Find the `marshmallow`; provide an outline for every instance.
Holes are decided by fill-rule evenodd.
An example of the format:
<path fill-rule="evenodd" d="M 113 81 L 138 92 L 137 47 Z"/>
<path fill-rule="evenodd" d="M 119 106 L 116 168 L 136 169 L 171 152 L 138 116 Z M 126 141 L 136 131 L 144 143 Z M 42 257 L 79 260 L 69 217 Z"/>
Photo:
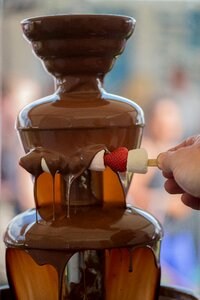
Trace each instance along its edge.
<path fill-rule="evenodd" d="M 41 161 L 41 167 L 43 171 L 47 173 L 51 173 L 46 162 L 44 158 L 42 158 Z"/>
<path fill-rule="evenodd" d="M 143 148 L 138 148 L 140 149 L 135 149 L 131 150 L 128 152 L 127 165 L 127 170 L 128 172 L 145 174 L 146 173 L 147 173 L 148 160 L 148 156 L 147 151 Z"/>
<path fill-rule="evenodd" d="M 90 170 L 97 171 L 103 171 L 105 170 L 104 159 L 105 150 L 102 150 L 98 152 L 97 153 L 94 157 L 89 167 Z"/>

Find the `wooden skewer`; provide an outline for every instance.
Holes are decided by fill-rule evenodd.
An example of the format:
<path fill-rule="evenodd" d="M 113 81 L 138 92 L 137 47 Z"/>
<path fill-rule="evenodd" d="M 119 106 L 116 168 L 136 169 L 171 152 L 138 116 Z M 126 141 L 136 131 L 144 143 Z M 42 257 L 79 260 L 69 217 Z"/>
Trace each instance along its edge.
<path fill-rule="evenodd" d="M 148 159 L 147 165 L 150 167 L 158 167 L 158 163 L 157 159 Z"/>

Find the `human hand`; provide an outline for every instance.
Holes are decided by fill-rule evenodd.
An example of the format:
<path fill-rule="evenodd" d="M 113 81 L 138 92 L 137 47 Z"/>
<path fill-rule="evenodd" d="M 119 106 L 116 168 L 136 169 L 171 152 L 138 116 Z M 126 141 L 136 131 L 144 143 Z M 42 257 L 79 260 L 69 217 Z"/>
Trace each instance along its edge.
<path fill-rule="evenodd" d="M 165 188 L 168 193 L 173 194 L 182 194 L 181 199 L 184 204 L 196 210 L 200 210 L 200 135 L 190 137 L 180 144 L 166 152 L 161 153 L 158 157 L 158 164 L 159 168 L 163 171 L 163 174 L 167 179 L 165 183 Z"/>

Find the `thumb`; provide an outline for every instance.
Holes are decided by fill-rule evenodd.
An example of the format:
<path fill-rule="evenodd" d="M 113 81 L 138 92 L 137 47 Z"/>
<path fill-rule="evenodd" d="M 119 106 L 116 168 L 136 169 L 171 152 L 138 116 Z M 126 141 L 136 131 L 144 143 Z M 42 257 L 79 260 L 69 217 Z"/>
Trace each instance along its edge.
<path fill-rule="evenodd" d="M 173 172 L 173 168 L 174 156 L 173 158 L 174 154 L 173 151 L 169 151 L 161 153 L 160 153 L 157 158 L 158 166 L 162 171 L 169 173 Z"/>

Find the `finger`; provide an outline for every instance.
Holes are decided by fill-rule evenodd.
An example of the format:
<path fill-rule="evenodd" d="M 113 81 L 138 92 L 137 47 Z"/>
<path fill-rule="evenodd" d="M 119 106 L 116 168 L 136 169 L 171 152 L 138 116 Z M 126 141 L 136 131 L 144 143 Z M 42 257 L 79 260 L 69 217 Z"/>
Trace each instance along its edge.
<path fill-rule="evenodd" d="M 189 194 L 185 193 L 181 196 L 181 198 L 182 202 L 187 206 L 188 206 L 196 210 L 200 210 L 200 198 L 197 198 Z"/>
<path fill-rule="evenodd" d="M 173 178 L 173 173 L 169 172 L 167 172 L 163 171 L 162 173 L 165 178 Z"/>
<path fill-rule="evenodd" d="M 193 145 L 195 143 L 200 141 L 200 135 L 198 136 L 192 136 L 181 142 L 181 143 L 170 149 L 170 151 L 174 151 L 184 147 L 187 147 Z"/>
<path fill-rule="evenodd" d="M 171 152 L 172 151 L 168 151 L 166 152 L 160 153 L 157 158 L 158 166 L 160 169 L 166 173 L 172 173 L 173 157 L 173 151 Z"/>
<path fill-rule="evenodd" d="M 184 190 L 181 188 L 180 187 L 175 181 L 174 179 L 169 179 L 165 182 L 164 186 L 167 192 L 171 194 L 180 194 L 184 193 Z"/>

